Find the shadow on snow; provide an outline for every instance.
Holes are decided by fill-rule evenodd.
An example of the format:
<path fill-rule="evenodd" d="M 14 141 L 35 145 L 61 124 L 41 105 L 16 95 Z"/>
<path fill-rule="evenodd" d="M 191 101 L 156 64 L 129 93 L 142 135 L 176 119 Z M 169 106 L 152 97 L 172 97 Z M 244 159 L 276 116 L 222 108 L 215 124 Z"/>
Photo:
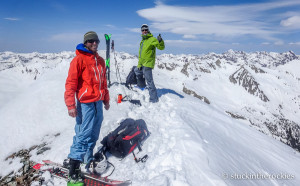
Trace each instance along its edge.
<path fill-rule="evenodd" d="M 161 88 L 163 89 L 157 89 L 157 93 L 158 97 L 161 97 L 162 95 L 169 94 L 174 94 L 181 98 L 184 98 L 184 96 L 180 94 L 173 90 L 169 89 Z"/>

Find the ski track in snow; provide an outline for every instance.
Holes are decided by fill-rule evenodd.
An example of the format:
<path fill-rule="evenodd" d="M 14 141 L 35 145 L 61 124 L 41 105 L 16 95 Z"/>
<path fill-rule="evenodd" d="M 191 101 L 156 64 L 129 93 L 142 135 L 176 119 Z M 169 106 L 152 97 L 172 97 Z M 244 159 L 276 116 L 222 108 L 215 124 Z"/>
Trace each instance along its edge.
<path fill-rule="evenodd" d="M 109 156 L 109 161 L 113 163 L 116 169 L 110 178 L 121 180 L 132 180 L 133 186 L 147 185 L 166 186 L 164 185 L 181 186 L 188 185 L 197 186 L 201 185 L 205 186 L 210 185 L 222 186 L 229 185 L 260 185 L 264 186 L 275 185 L 300 185 L 300 156 L 298 152 L 249 126 L 245 120 L 236 120 L 228 116 L 220 106 L 213 104 L 209 105 L 183 92 L 176 79 L 169 78 L 173 76 L 155 67 L 153 73 L 159 96 L 159 102 L 154 104 L 149 102 L 148 90 L 134 92 L 127 89 L 122 85 L 115 84 L 109 89 L 111 98 L 111 107 L 109 111 L 104 111 L 104 120 L 102 124 L 99 140 L 97 146 L 101 146 L 99 141 L 111 131 L 115 129 L 124 118 L 145 119 L 151 135 L 144 143 L 142 147 L 143 151 L 136 154 L 139 158 L 144 154 L 148 154 L 149 158 L 146 163 L 135 163 L 131 154 L 122 160 Z M 1 129 L 0 149 L 1 153 L 0 158 L 0 175 L 5 175 L 12 171 L 16 171 L 22 166 L 17 159 L 13 159 L 11 164 L 3 159 L 8 155 L 22 148 L 28 148 L 46 141 L 51 149 L 38 156 L 35 149 L 31 153 L 31 160 L 38 162 L 47 159 L 60 163 L 67 157 L 74 133 L 74 126 L 75 120 L 69 117 L 63 100 L 64 86 L 70 60 L 64 60 L 53 69 L 47 71 L 35 81 L 25 83 L 12 69 L 0 73 L 0 87 L 9 87 L 14 94 L 5 96 L 6 92 L 0 94 L 2 103 L 9 101 L 0 107 Z M 276 179 L 246 179 L 242 180 L 230 179 L 233 174 L 292 174 L 295 178 L 290 180 Z M 140 99 L 143 106 L 139 107 L 128 102 L 117 104 L 116 99 L 119 93 L 130 95 L 134 99 Z M 123 83 L 131 67 L 137 64 L 136 58 L 127 63 L 119 64 Z M 66 181 L 52 177 L 47 172 L 43 174 L 46 181 L 43 185 L 66 185 Z M 12 82 L 18 87 L 15 91 L 9 83 L 5 84 L 5 80 Z M 116 82 L 114 68 L 112 68 L 112 82 Z M 53 136 L 60 132 L 58 137 Z"/>

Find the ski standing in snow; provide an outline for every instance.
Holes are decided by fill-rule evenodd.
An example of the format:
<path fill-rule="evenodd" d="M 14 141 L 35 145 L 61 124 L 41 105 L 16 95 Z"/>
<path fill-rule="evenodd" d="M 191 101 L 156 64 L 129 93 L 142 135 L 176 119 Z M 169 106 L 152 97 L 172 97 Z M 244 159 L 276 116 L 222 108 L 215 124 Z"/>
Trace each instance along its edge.
<path fill-rule="evenodd" d="M 153 80 L 152 69 L 153 71 L 155 65 L 156 49 L 157 48 L 160 50 L 164 50 L 165 46 L 164 42 L 160 34 L 156 37 L 158 38 L 153 37 L 152 33 L 151 33 L 147 24 L 143 24 L 141 27 L 142 37 L 142 41 L 140 42 L 139 55 L 139 59 L 138 63 L 137 68 L 134 69 L 137 79 L 137 84 L 140 85 L 139 81 L 143 81 L 143 75 L 145 79 L 149 89 L 150 100 L 149 101 L 153 103 L 158 102 L 158 100 L 157 91 Z"/>
<path fill-rule="evenodd" d="M 119 94 L 118 97 L 118 103 L 125 102 L 123 101 L 128 101 L 133 104 L 140 106 L 141 106 L 141 104 L 140 100 L 135 100 L 130 97 L 132 96 L 127 94 L 125 89 L 122 86 L 123 91 L 125 95 L 123 98 L 123 96 Z M 112 40 L 112 43 L 111 48 L 114 54 L 114 58 L 116 71 L 116 78 L 118 82 L 119 85 L 123 84 L 122 83 L 122 81 L 120 73 L 119 66 L 117 61 L 116 54 L 114 48 L 114 40 Z M 136 76 L 134 72 L 134 68 L 136 68 L 136 66 L 134 66 L 131 71 L 129 75 L 129 76 L 133 78 L 129 78 L 127 77 L 125 85 L 127 88 L 132 90 L 131 84 L 137 84 Z M 130 85 L 130 89 L 129 87 Z M 133 81 L 135 82 L 132 82 Z M 144 83 L 145 85 L 145 82 Z"/>
<path fill-rule="evenodd" d="M 104 34 L 104 35 L 106 42 L 106 69 L 107 73 L 106 74 L 108 82 L 108 87 L 112 86 L 111 85 L 110 74 L 110 44 L 111 34 Z"/>
<path fill-rule="evenodd" d="M 71 117 L 76 117 L 75 134 L 68 158 L 70 158 L 69 162 L 70 166 L 69 171 L 69 180 L 68 185 L 76 184 L 77 185 L 83 183 L 80 177 L 80 164 L 85 163 L 87 168 L 88 168 L 93 159 L 93 150 L 99 137 L 100 130 L 103 119 L 103 103 L 105 109 L 109 110 L 110 106 L 109 101 L 109 92 L 107 86 L 106 71 L 106 67 L 104 59 L 98 55 L 97 51 L 100 41 L 96 32 L 90 31 L 84 35 L 84 42 L 76 46 L 76 56 L 71 62 L 67 79 L 66 80 L 64 97 L 68 112 Z M 74 101 L 76 96 L 77 102 Z"/>

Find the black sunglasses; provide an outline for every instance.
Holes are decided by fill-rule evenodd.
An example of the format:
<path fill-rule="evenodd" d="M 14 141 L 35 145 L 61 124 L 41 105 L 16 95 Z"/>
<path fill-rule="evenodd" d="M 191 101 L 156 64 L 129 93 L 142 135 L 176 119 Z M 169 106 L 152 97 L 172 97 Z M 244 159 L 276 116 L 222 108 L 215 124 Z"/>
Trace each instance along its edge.
<path fill-rule="evenodd" d="M 144 31 L 148 31 L 148 29 L 142 29 L 141 31 L 143 32 Z"/>
<path fill-rule="evenodd" d="M 101 42 L 99 40 L 95 40 L 91 39 L 92 40 L 87 40 L 88 43 L 92 43 L 96 42 L 98 44 Z"/>

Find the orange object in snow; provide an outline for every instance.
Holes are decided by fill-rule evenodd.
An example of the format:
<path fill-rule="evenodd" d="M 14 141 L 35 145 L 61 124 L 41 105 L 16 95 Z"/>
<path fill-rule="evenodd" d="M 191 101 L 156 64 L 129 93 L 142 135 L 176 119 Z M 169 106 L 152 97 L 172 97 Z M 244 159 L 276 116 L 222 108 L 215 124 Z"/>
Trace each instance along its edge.
<path fill-rule="evenodd" d="M 121 103 L 122 101 L 122 94 L 118 94 L 117 103 Z"/>

